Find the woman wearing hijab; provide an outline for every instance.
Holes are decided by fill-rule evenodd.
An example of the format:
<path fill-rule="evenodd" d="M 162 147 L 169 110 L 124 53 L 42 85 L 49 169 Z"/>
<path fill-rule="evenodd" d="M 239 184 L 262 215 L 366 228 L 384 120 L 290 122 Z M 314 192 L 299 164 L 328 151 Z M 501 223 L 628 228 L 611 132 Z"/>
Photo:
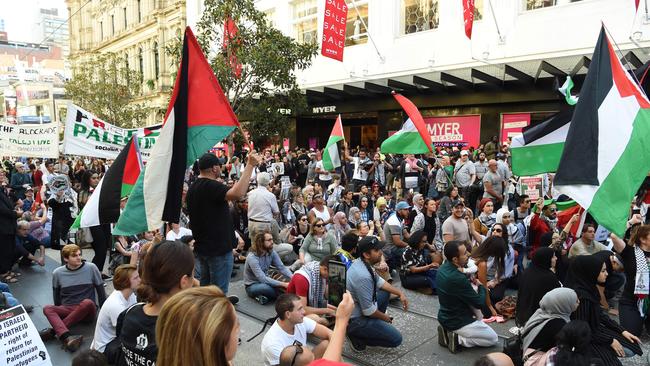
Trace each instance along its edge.
<path fill-rule="evenodd" d="M 349 211 L 348 217 L 349 225 L 352 227 L 356 227 L 362 220 L 361 221 L 361 216 L 360 209 L 357 207 L 351 207 Z"/>
<path fill-rule="evenodd" d="M 335 238 L 340 248 L 342 238 L 351 228 L 348 222 L 348 220 L 344 212 L 340 211 L 334 215 L 333 224 L 330 232 Z"/>
<path fill-rule="evenodd" d="M 532 264 L 525 270 L 521 276 L 516 308 L 516 323 L 522 325 L 526 323 L 530 317 L 539 307 L 539 303 L 544 295 L 554 289 L 563 286 L 557 278 L 554 271 L 557 258 L 552 248 L 546 247 L 542 247 L 537 251 L 532 259 Z"/>
<path fill-rule="evenodd" d="M 482 235 L 486 235 L 495 223 L 496 221 L 496 214 L 494 214 L 494 205 L 490 198 L 484 198 L 480 201 L 479 206 L 480 214 L 474 219 L 473 224 L 476 231 Z"/>
<path fill-rule="evenodd" d="M 527 321 L 522 333 L 523 337 L 524 363 L 525 366 L 545 365 L 549 351 L 556 345 L 556 336 L 570 320 L 571 314 L 577 309 L 579 301 L 575 291 L 568 288 L 557 288 L 552 290 L 543 296 L 539 303 L 540 308 L 535 311 L 531 318 Z"/>
<path fill-rule="evenodd" d="M 592 339 L 591 348 L 593 356 L 601 359 L 603 365 L 622 365 L 617 357 L 629 357 L 642 354 L 639 344 L 639 338 L 624 329 L 610 318 L 600 307 L 600 295 L 596 285 L 605 283 L 607 276 L 606 267 L 602 259 L 592 255 L 581 255 L 574 258 L 570 265 L 567 280 L 567 286 L 574 289 L 581 303 L 571 318 L 586 321 L 590 326 L 592 333 Z"/>

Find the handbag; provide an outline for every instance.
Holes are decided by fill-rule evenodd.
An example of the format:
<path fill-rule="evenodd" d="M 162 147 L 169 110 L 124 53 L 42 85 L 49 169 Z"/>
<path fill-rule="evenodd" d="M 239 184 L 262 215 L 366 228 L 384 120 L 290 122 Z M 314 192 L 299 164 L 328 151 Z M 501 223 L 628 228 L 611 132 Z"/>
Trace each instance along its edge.
<path fill-rule="evenodd" d="M 503 353 L 509 356 L 515 366 L 523 366 L 526 361 L 533 355 L 540 351 L 542 349 L 536 349 L 524 356 L 523 353 L 523 341 L 524 335 L 520 333 L 512 337 L 505 339 L 503 343 Z"/>

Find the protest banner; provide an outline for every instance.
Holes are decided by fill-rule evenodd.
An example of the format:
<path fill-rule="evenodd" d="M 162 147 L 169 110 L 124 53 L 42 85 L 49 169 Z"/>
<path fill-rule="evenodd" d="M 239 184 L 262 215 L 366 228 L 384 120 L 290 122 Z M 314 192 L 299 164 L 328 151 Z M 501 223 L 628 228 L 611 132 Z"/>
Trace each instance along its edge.
<path fill-rule="evenodd" d="M 345 0 L 326 0 L 323 24 L 321 52 L 322 55 L 342 62 L 345 43 L 348 7 Z"/>
<path fill-rule="evenodd" d="M 480 143 L 480 133 L 481 119 L 480 115 L 468 115 L 464 116 L 438 117 L 426 117 L 424 120 L 432 140 L 434 146 L 472 146 L 477 147 Z"/>
<path fill-rule="evenodd" d="M 69 102 L 65 127 L 64 148 L 64 154 L 77 155 L 109 159 L 114 159 L 128 142 L 133 134 L 137 134 L 143 161 L 147 160 L 159 134 L 160 125 L 134 129 L 124 129 L 105 122 L 92 114 Z"/>
<path fill-rule="evenodd" d="M 20 125 L 5 123 L 0 123 L 0 151 L 5 155 L 19 157 L 57 158 L 59 154 L 58 140 L 58 123 L 53 123 L 33 125 Z"/>
<path fill-rule="evenodd" d="M 501 119 L 501 143 L 507 143 L 509 138 L 521 135 L 523 128 L 528 126 L 530 124 L 531 116 L 529 113 L 519 113 L 515 114 L 502 114 Z"/>
<path fill-rule="evenodd" d="M 2 361 L 2 365 L 13 366 L 51 366 L 52 362 L 45 346 L 39 335 L 38 331 L 22 305 L 14 307 L 0 312 L 0 355 Z"/>
<path fill-rule="evenodd" d="M 528 195 L 531 201 L 535 201 L 541 197 L 543 197 L 542 186 L 542 176 L 533 176 L 531 177 L 521 177 L 520 181 L 522 194 Z"/>

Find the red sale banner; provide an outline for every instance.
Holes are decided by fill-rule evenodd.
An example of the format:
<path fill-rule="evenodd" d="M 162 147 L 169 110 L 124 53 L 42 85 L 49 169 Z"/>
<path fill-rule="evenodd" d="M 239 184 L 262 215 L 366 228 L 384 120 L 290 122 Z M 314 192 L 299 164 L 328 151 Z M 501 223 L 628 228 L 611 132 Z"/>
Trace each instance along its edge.
<path fill-rule="evenodd" d="M 480 126 L 481 124 L 480 115 L 468 115 L 466 116 L 440 117 L 432 117 L 424 118 L 428 130 L 431 136 L 434 146 L 470 146 L 477 147 L 480 143 Z"/>
<path fill-rule="evenodd" d="M 326 0 L 323 28 L 321 51 L 322 55 L 342 62 L 343 58 L 343 52 L 345 44 L 345 38 L 347 17 L 348 7 L 345 0 Z"/>
<path fill-rule="evenodd" d="M 501 131 L 501 143 L 507 143 L 509 138 L 521 135 L 522 133 L 522 129 L 530 124 L 531 119 L 530 114 L 526 113 L 520 113 L 518 114 L 502 114 Z"/>

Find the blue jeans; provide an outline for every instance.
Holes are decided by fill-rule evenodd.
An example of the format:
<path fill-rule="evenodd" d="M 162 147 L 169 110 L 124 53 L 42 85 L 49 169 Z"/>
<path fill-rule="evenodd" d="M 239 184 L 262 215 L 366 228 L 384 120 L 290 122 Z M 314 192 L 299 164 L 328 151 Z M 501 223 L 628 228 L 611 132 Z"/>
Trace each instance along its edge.
<path fill-rule="evenodd" d="M 266 296 L 269 300 L 275 300 L 277 297 L 277 293 L 274 287 L 264 283 L 255 283 L 245 287 L 246 292 L 249 297 L 254 298 L 260 295 Z"/>
<path fill-rule="evenodd" d="M 390 269 L 397 269 L 400 267 L 402 256 L 406 249 L 405 248 L 393 247 L 388 254 L 385 250 L 384 252 L 385 258 L 386 256 L 386 261 Z"/>
<path fill-rule="evenodd" d="M 12 307 L 17 305 L 20 304 L 18 300 L 11 294 L 9 286 L 5 283 L 4 282 L 0 282 L 0 290 L 4 295 L 7 301 L 8 306 Z"/>
<path fill-rule="evenodd" d="M 402 342 L 402 337 L 400 332 L 392 325 L 382 320 L 365 316 L 361 316 L 350 320 L 347 330 L 347 335 L 354 340 L 367 346 L 376 346 L 393 348 L 399 346 Z M 377 292 L 377 305 L 380 312 L 385 312 L 388 305 L 389 293 L 385 291 L 381 290 Z"/>
<path fill-rule="evenodd" d="M 200 265 L 200 282 L 201 286 L 216 285 L 226 294 L 227 294 L 232 271 L 233 270 L 234 260 L 232 250 L 222 256 L 207 256 L 197 255 Z"/>

